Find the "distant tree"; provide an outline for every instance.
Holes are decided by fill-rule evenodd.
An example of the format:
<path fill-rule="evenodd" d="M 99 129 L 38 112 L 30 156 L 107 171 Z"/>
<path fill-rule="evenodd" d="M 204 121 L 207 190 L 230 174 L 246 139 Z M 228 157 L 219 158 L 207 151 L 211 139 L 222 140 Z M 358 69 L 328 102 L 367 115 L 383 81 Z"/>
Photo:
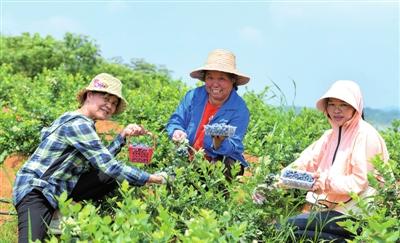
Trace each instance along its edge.
<path fill-rule="evenodd" d="M 170 71 L 164 66 L 160 66 L 146 62 L 144 59 L 140 58 L 133 58 L 130 63 L 129 66 L 135 71 L 140 71 L 145 73 L 156 74 L 154 73 L 163 74 L 169 77 Z"/>
<path fill-rule="evenodd" d="M 1 35 L 0 48 L 1 52 L 0 59 L 0 65 L 6 64 L 10 65 L 13 72 L 23 74 L 29 77 L 33 77 L 47 69 L 53 69 L 63 67 L 68 72 L 73 74 L 78 73 L 90 73 L 93 67 L 97 65 L 101 60 L 98 47 L 86 36 L 72 34 L 66 33 L 63 40 L 57 40 L 50 36 L 42 37 L 37 33 L 32 35 L 28 33 L 24 33 L 19 36 L 7 36 Z"/>

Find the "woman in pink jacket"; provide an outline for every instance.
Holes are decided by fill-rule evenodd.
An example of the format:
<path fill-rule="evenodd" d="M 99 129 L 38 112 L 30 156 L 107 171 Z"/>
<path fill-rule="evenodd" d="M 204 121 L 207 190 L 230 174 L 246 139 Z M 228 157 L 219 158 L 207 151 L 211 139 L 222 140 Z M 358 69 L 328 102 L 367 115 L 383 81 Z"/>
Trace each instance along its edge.
<path fill-rule="evenodd" d="M 335 223 L 341 219 L 331 219 L 338 216 L 350 216 L 357 212 L 356 203 L 349 194 L 354 193 L 365 199 L 373 195 L 376 191 L 369 186 L 367 174 L 372 172 L 378 180 L 382 180 L 374 169 L 370 160 L 378 154 L 385 163 L 389 158 L 385 142 L 376 130 L 362 118 L 363 106 L 362 94 L 358 85 L 354 81 L 341 80 L 335 82 L 330 88 L 317 102 L 316 107 L 324 113 L 333 128 L 327 131 L 315 142 L 302 152 L 299 158 L 288 167 L 313 173 L 315 182 L 311 190 L 307 193 L 306 200 L 322 209 L 316 212 L 301 214 L 289 219 L 289 223 L 294 226 L 295 236 L 299 238 L 304 237 L 314 240 L 319 239 L 332 240 L 340 242 L 353 236 Z"/>

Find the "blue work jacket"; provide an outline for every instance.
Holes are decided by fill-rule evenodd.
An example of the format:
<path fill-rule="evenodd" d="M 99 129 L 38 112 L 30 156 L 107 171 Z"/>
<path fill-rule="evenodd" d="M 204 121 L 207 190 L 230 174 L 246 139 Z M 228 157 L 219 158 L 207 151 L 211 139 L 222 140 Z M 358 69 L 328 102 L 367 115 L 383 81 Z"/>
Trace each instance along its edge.
<path fill-rule="evenodd" d="M 208 124 L 221 123 L 225 123 L 229 125 L 237 127 L 234 136 L 226 138 L 221 144 L 221 145 L 216 151 L 212 145 L 212 137 L 207 135 L 204 136 L 203 147 L 206 154 L 212 158 L 215 158 L 219 156 L 227 156 L 240 162 L 245 167 L 250 166 L 244 158 L 242 153 L 244 152 L 243 139 L 246 133 L 249 121 L 249 111 L 243 99 L 237 94 L 236 90 L 233 89 L 229 97 L 219 109 L 215 115 Z M 175 130 L 181 130 L 187 133 L 190 145 L 193 145 L 196 133 L 209 97 L 204 85 L 189 91 L 181 101 L 175 112 L 172 114 L 166 127 L 169 137 L 171 138 Z"/>

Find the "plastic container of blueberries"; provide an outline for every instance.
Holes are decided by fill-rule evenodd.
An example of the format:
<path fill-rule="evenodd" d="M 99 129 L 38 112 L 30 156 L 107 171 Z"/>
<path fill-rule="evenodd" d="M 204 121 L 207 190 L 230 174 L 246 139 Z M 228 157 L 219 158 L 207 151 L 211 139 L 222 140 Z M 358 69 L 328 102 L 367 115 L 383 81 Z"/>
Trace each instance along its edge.
<path fill-rule="evenodd" d="M 311 182 L 290 178 L 284 176 L 287 171 L 295 171 L 299 174 L 307 174 L 312 177 L 312 173 L 304 171 L 298 170 L 288 169 L 284 169 L 281 174 L 280 178 L 283 184 L 288 187 L 291 188 L 295 188 L 305 190 L 310 190 L 315 182 L 315 179 Z"/>
<path fill-rule="evenodd" d="M 225 124 L 225 127 L 226 125 L 228 131 L 227 132 L 227 133 L 223 135 L 227 137 L 232 137 L 235 133 L 237 127 Z M 222 135 L 220 134 L 213 134 L 215 133 L 211 132 L 211 128 L 215 125 L 219 124 L 217 123 L 210 125 L 206 125 L 204 126 L 205 130 L 205 135 L 215 136 L 218 135 Z"/>

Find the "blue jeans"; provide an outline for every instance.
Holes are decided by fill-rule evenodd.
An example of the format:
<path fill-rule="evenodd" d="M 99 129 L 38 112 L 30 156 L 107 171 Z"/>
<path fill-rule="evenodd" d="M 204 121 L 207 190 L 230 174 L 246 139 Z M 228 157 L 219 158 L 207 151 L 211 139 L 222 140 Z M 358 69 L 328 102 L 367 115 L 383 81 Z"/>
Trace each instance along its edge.
<path fill-rule="evenodd" d="M 308 239 L 317 242 L 321 240 L 326 240 L 334 242 L 346 242 L 345 239 L 351 239 L 355 236 L 353 234 L 339 226 L 337 222 L 345 221 L 347 219 L 355 220 L 348 217 L 344 217 L 342 213 L 336 211 L 330 210 L 332 211 L 327 211 L 313 212 L 301 214 L 294 217 L 288 218 L 288 224 L 293 226 L 296 239 Z"/>

